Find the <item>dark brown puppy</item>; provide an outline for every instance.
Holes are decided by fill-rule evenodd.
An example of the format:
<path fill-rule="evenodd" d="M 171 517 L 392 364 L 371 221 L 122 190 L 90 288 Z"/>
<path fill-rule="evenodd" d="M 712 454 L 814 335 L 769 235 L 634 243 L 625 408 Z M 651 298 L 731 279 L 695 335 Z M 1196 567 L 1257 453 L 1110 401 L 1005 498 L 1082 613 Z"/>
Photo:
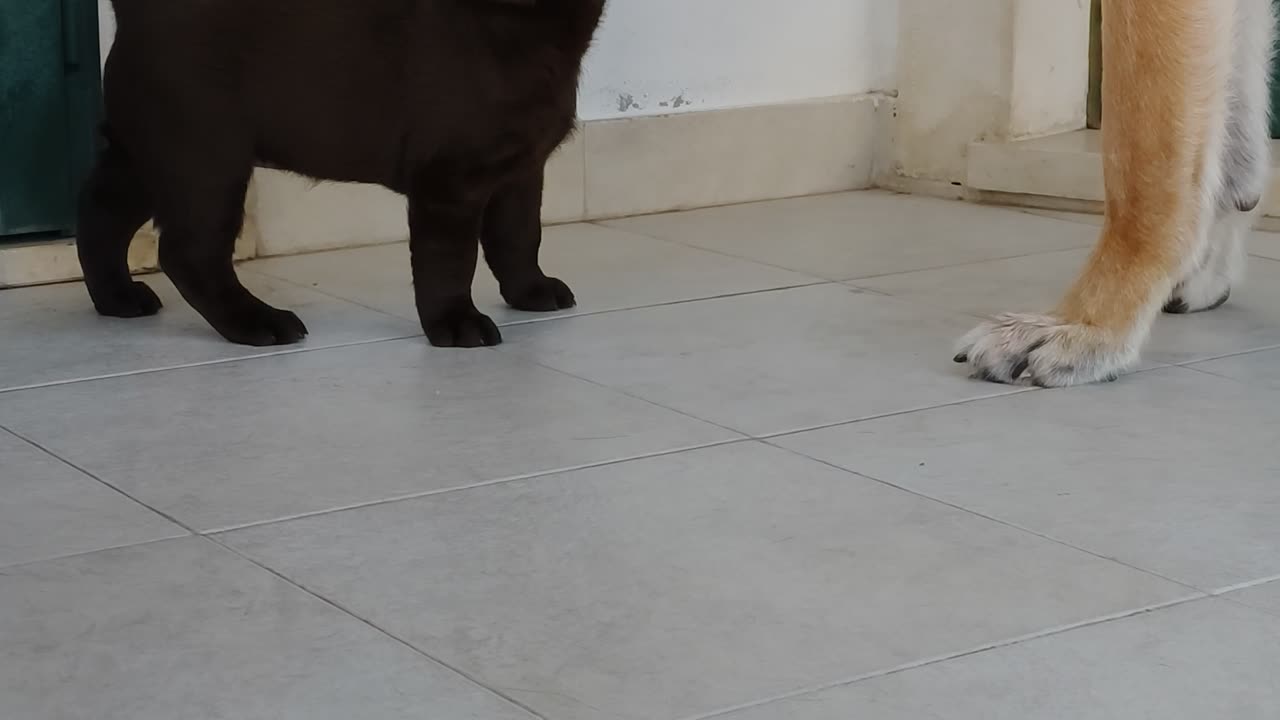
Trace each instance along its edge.
<path fill-rule="evenodd" d="M 82 192 L 78 248 L 90 295 L 100 314 L 130 318 L 154 314 L 161 306 L 154 292 L 129 276 L 125 254 L 132 235 L 151 217 L 161 229 L 160 264 L 185 298 L 224 338 L 251 346 L 294 343 L 308 331 L 293 313 L 263 304 L 239 283 L 232 265 L 233 243 L 242 226 L 245 191 L 254 165 L 272 166 L 320 179 L 377 183 L 408 196 L 411 258 L 418 314 L 433 345 L 473 347 L 500 343 L 497 326 L 476 309 L 470 294 L 480 243 L 508 304 L 521 310 L 550 311 L 574 305 L 568 286 L 542 273 L 538 261 L 543 170 L 547 158 L 573 129 L 580 64 L 601 17 L 604 0 L 114 0 L 119 30 L 105 70 L 107 144 Z"/>

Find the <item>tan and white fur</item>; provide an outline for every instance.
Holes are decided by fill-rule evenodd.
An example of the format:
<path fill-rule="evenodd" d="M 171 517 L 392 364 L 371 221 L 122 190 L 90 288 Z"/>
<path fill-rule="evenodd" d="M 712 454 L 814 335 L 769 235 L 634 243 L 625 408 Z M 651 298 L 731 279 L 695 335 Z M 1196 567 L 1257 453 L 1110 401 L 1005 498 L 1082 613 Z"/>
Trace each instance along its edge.
<path fill-rule="evenodd" d="M 1113 379 L 1135 364 L 1160 309 L 1175 313 L 1206 311 L 1222 305 L 1242 278 L 1246 258 L 1244 242 L 1269 180 L 1269 75 L 1275 31 L 1271 0 L 1107 0 L 1103 1 L 1103 147 L 1106 194 L 1103 234 L 1084 270 L 1058 306 L 1049 314 L 1001 314 L 961 339 L 956 360 L 970 365 L 976 377 L 1003 383 L 1028 382 L 1044 386 L 1064 386 Z"/>

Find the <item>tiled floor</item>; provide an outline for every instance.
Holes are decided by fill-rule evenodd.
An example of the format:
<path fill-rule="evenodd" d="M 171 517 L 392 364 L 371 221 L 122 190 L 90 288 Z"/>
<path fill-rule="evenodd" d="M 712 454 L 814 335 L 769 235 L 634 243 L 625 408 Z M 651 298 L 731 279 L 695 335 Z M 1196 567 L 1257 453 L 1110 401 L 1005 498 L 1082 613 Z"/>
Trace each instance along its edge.
<path fill-rule="evenodd" d="M 268 300 L 297 309 L 314 332 L 304 345 L 272 353 L 225 345 L 156 277 L 169 307 L 156 319 L 115 322 L 95 317 L 80 286 L 0 291 L 0 718 L 20 720 L 404 720 L 693 720 L 1095 720 L 1280 718 L 1280 260 L 1255 258 L 1251 280 L 1220 313 L 1160 320 L 1144 369 L 1111 385 L 1053 392 L 970 382 L 950 360 L 951 342 L 987 311 L 1046 306 L 1069 280 L 1097 230 L 1089 220 L 866 192 L 549 229 L 545 265 L 575 286 L 582 307 L 559 317 L 532 317 L 502 309 L 491 277 L 477 280 L 478 301 L 506 325 L 499 350 L 433 351 L 418 334 L 402 245 L 248 263 L 241 275 Z M 1258 236 L 1258 253 L 1280 257 L 1274 236 Z"/>

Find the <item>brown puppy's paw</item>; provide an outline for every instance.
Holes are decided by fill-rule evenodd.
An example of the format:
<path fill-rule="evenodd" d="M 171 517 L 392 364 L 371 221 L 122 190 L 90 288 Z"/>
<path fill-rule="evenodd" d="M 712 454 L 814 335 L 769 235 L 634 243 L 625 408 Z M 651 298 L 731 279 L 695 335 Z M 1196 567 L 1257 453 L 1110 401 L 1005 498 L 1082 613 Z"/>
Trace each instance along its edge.
<path fill-rule="evenodd" d="M 264 303 L 259 302 L 241 307 L 219 318 L 214 325 L 215 329 L 228 340 L 238 344 L 261 347 L 295 344 L 308 335 L 308 329 L 294 312 L 274 308 Z"/>
<path fill-rule="evenodd" d="M 1100 329 L 1084 325 L 1066 323 L 1057 318 L 1045 315 L 1005 314 L 984 323 L 965 336 L 958 345 L 955 361 L 971 366 L 973 377 L 993 382 L 1015 384 L 1026 382 L 1043 387 L 1059 387 L 1115 380 L 1137 360 L 1136 344 L 1116 340 Z"/>
<path fill-rule="evenodd" d="M 487 316 L 480 312 L 471 303 L 464 305 L 456 305 L 438 313 L 429 320 L 424 319 L 423 324 L 427 338 L 432 346 L 442 347 L 471 348 L 493 346 L 500 344 L 502 340 L 500 332 L 495 323 Z"/>
<path fill-rule="evenodd" d="M 572 308 L 577 304 L 573 291 L 558 278 L 544 277 L 536 281 L 511 292 L 503 290 L 503 297 L 512 308 L 523 311 L 534 312 L 552 312 Z"/>
<path fill-rule="evenodd" d="M 134 318 L 157 315 L 163 304 L 153 290 L 144 283 L 135 281 L 112 292 L 92 297 L 97 312 L 105 317 Z"/>

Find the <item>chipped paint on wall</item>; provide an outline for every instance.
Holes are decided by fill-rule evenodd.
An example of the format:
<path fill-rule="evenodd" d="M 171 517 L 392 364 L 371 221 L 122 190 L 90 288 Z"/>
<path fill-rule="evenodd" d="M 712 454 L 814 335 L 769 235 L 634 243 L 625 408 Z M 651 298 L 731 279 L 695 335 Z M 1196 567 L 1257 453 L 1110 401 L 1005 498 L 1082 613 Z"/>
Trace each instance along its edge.
<path fill-rule="evenodd" d="M 580 114 L 587 120 L 727 108 L 895 90 L 898 0 L 794 0 L 785 4 L 772 0 L 612 0 L 585 68 L 580 99 Z"/>

